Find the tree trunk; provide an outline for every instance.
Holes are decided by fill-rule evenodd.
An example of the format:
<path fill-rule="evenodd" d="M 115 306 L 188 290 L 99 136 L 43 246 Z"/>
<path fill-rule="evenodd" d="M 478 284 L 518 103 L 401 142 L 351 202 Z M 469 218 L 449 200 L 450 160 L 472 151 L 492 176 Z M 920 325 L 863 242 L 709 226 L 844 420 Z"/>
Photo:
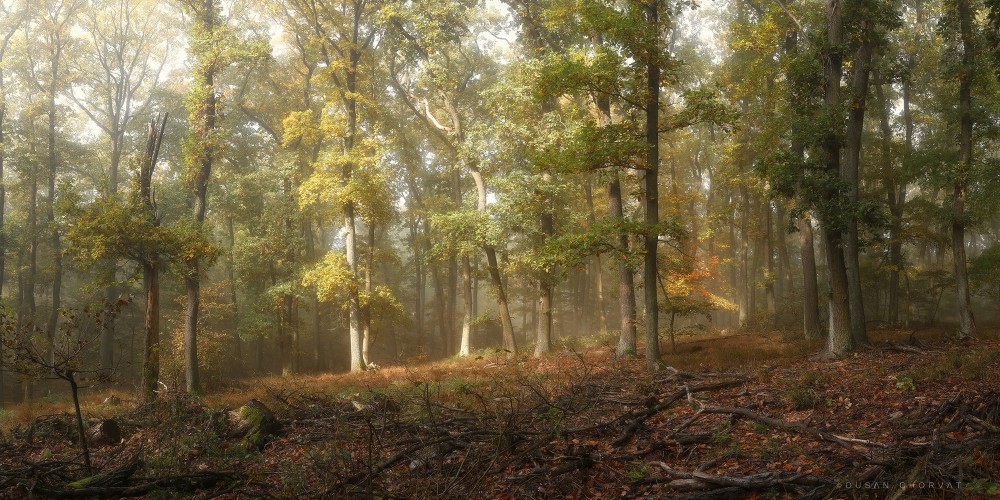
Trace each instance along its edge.
<path fill-rule="evenodd" d="M 155 400 L 159 373 L 160 330 L 159 321 L 160 310 L 159 295 L 160 290 L 158 269 L 154 263 L 143 263 L 143 282 L 146 301 L 145 305 L 144 324 L 145 336 L 142 375 L 143 399 L 145 403 Z"/>
<path fill-rule="evenodd" d="M 419 221 L 414 221 L 410 227 L 410 236 L 413 254 L 414 284 L 415 289 L 414 306 L 414 325 L 416 337 L 419 341 L 423 341 L 424 337 L 426 287 L 426 274 L 424 266 L 422 248 L 417 236 L 417 230 Z"/>
<path fill-rule="evenodd" d="M 543 354 L 551 351 L 553 319 L 553 300 L 554 278 L 553 273 L 549 271 L 542 271 L 538 281 L 540 320 L 538 325 L 535 349 L 534 353 L 535 357 L 539 357 Z M 555 233 L 554 224 L 554 216 L 548 207 L 540 209 L 539 221 L 543 237 L 541 244 L 546 240 L 553 237 Z M 542 179 L 545 184 L 552 182 L 552 174 L 546 171 L 542 175 Z"/>
<path fill-rule="evenodd" d="M 446 320 L 447 313 L 443 279 L 441 273 L 440 266 L 431 264 L 430 266 L 432 282 L 434 289 L 434 294 L 435 314 L 437 317 L 437 332 L 434 339 L 428 339 L 428 350 L 432 356 L 439 358 L 447 356 L 447 344 L 445 336 Z M 430 239 L 426 238 L 424 241 L 424 252 L 425 256 L 431 250 L 432 246 Z M 431 227 L 429 222 L 426 218 L 423 222 L 425 235 L 431 235 Z"/>
<path fill-rule="evenodd" d="M 232 309 L 232 318 L 233 324 L 232 331 L 234 354 L 232 361 L 232 373 L 237 377 L 242 376 L 244 372 L 243 355 L 243 342 L 241 338 L 236 324 L 239 317 L 238 311 L 237 288 L 236 284 L 234 251 L 235 245 L 235 230 L 233 216 L 228 216 L 226 223 L 228 236 L 229 250 L 227 257 L 227 275 L 229 283 L 230 293 L 230 302 Z"/>
<path fill-rule="evenodd" d="M 798 220 L 800 251 L 800 256 L 802 264 L 803 292 L 803 325 L 805 338 L 811 340 L 820 338 L 821 334 L 820 317 L 818 295 L 818 273 L 816 264 L 812 224 L 809 216 L 806 212 Z"/>
<path fill-rule="evenodd" d="M 495 249 L 491 246 L 487 246 L 485 249 L 489 271 L 494 290 L 497 296 L 497 300 L 503 333 L 503 340 L 505 349 L 509 355 L 515 355 L 518 351 L 509 309 L 508 299 L 505 292 L 505 287 L 500 273 Z"/>
<path fill-rule="evenodd" d="M 766 265 L 767 275 L 765 281 L 765 298 L 769 324 L 773 329 L 777 314 L 776 304 L 776 293 L 775 291 L 777 278 L 774 271 L 774 248 L 773 213 L 769 201 L 765 200 L 764 204 L 766 228 L 763 245 L 765 249 L 764 254 L 766 261 Z"/>
<path fill-rule="evenodd" d="M 486 254 L 488 268 L 498 307 L 498 311 L 502 328 L 504 348 L 510 356 L 517 353 L 517 346 L 514 334 L 508 301 L 502 276 L 498 265 L 495 248 L 491 245 L 485 245 L 483 249 Z M 486 212 L 487 192 L 484 179 L 480 170 L 474 166 L 470 166 L 470 172 L 477 189 L 477 210 L 485 216 Z"/>
<path fill-rule="evenodd" d="M 890 215 L 890 227 L 888 265 L 889 269 L 888 276 L 886 322 L 890 325 L 897 325 L 899 320 L 899 294 L 901 263 L 901 207 L 898 196 L 899 175 L 894 171 L 892 153 L 892 133 L 890 121 L 891 106 L 883 89 L 883 83 L 879 82 L 875 87 L 876 96 L 880 106 L 880 120 L 881 146 L 880 151 L 886 200 Z M 904 122 L 909 111 L 909 97 L 906 83 L 904 82 L 903 100 L 904 114 Z"/>
<path fill-rule="evenodd" d="M 3 287 L 5 277 L 6 247 L 4 221 L 5 223 L 5 199 L 4 154 L 0 153 L 0 297 L 2 297 Z M 5 151 L 7 148 L 4 142 L 4 134 L 3 130 L 6 111 L 6 102 L 0 101 L 0 151 Z M 4 383 L 3 370 L 0 370 L 0 405 L 3 405 L 4 399 Z M 0 99 L 5 99 L 2 69 L 0 69 Z M 3 346 L 0 344 L 0 359 L 4 359 Z"/>
<path fill-rule="evenodd" d="M 841 231 L 832 220 L 822 220 L 824 228 L 824 242 L 830 278 L 830 317 L 829 334 L 826 354 L 833 357 L 840 356 L 854 349 L 854 339 L 851 329 L 848 282 L 846 266 L 841 239 Z M 843 70 L 841 54 L 835 49 L 828 50 L 825 72 L 825 84 L 824 103 L 827 114 L 835 125 L 840 123 L 840 87 Z M 828 176 L 840 176 L 840 155 L 841 143 L 838 132 L 839 126 L 833 126 L 828 132 L 823 144 L 826 155 L 826 172 Z M 839 47 L 842 42 L 842 18 L 839 0 L 827 0 L 828 41 L 829 47 Z"/>
<path fill-rule="evenodd" d="M 901 176 L 896 181 L 896 190 L 891 195 L 895 198 L 894 203 L 890 204 L 891 216 L 890 264 L 893 268 L 895 287 L 890 279 L 889 298 L 889 322 L 896 325 L 900 322 L 899 313 L 900 291 L 899 283 L 903 268 L 902 247 L 903 230 L 902 226 L 903 214 L 906 202 L 906 180 Z M 904 158 L 909 159 L 913 150 L 913 133 L 914 129 L 912 113 L 910 106 L 911 100 L 911 80 L 908 76 L 903 82 L 903 113 L 905 140 Z"/>
<path fill-rule="evenodd" d="M 160 338 L 160 312 L 159 255 L 150 255 L 140 263 L 143 273 L 143 283 L 146 301 L 144 315 L 145 342 L 144 343 L 142 373 L 142 395 L 145 402 L 155 401 L 159 372 Z M 152 198 L 151 182 L 158 156 L 167 117 L 165 113 L 158 125 L 157 120 L 152 120 L 148 128 L 145 155 L 140 165 L 139 180 L 139 196 L 148 219 L 154 226 L 159 224 Z"/>
<path fill-rule="evenodd" d="M 46 328 L 46 333 L 50 346 L 53 345 L 58 324 L 61 304 L 62 260 L 61 238 L 58 227 L 55 222 L 56 186 L 56 178 L 58 174 L 58 162 L 56 148 L 56 91 L 61 49 L 53 57 L 51 63 L 51 81 L 48 98 L 48 166 L 49 170 L 48 181 L 48 201 L 46 216 L 51 232 L 50 238 L 53 255 L 53 274 L 51 307 L 48 322 Z M 54 361 L 54 353 L 50 347 L 50 361 Z"/>
<path fill-rule="evenodd" d="M 534 352 L 534 357 L 539 357 L 546 353 L 551 351 L 551 335 L 553 322 L 552 301 L 552 295 L 553 287 L 545 282 L 544 276 L 538 283 L 538 294 L 539 319 L 537 323 L 536 344 Z"/>
<path fill-rule="evenodd" d="M 602 257 L 601 253 L 596 253 L 592 258 L 592 267 L 594 271 L 594 282 L 598 324 L 599 331 L 603 333 L 608 331 L 607 320 L 605 310 L 605 303 L 603 291 L 603 272 Z M 593 192 L 591 185 L 591 181 L 588 177 L 584 184 L 584 188 L 588 212 L 588 222 L 592 227 L 596 220 L 594 207 Z"/>
<path fill-rule="evenodd" d="M 957 0 L 962 44 L 962 68 L 959 79 L 960 145 L 960 156 L 959 167 L 954 184 L 951 233 L 959 324 L 959 337 L 964 339 L 975 337 L 977 333 L 972 309 L 965 243 L 965 204 L 966 192 L 973 161 L 973 124 L 971 91 L 976 69 L 975 64 L 975 43 L 973 31 L 973 11 L 969 0 Z"/>
<path fill-rule="evenodd" d="M 118 179 L 122 150 L 123 135 L 117 129 L 117 120 L 112 126 L 110 135 L 112 146 L 110 162 L 108 193 L 113 196 L 118 193 Z M 106 374 L 110 375 L 113 369 L 114 359 L 114 343 L 115 321 L 113 317 L 103 325 L 99 344 L 101 368 Z M 115 285 L 117 268 L 116 262 L 113 258 L 108 264 L 107 270 L 109 282 L 104 292 L 106 303 L 110 304 L 116 301 L 117 290 Z"/>
<path fill-rule="evenodd" d="M 205 220 L 207 208 L 207 189 L 213 166 L 214 151 L 209 139 L 216 129 L 216 111 L 217 100 L 214 87 L 215 65 L 203 61 L 199 84 L 207 90 L 204 100 L 199 109 L 202 130 L 195 132 L 201 159 L 194 176 L 194 189 L 195 193 L 192 209 L 197 228 L 201 229 Z M 200 310 L 200 255 L 189 260 L 185 283 L 187 301 L 184 340 L 184 355 L 186 392 L 197 394 L 201 392 L 197 345 L 198 321 Z M 212 37 L 216 27 L 214 0 L 205 0 L 199 14 L 203 36 Z M 202 59 L 208 54 L 199 54 Z"/>
<path fill-rule="evenodd" d="M 849 189 L 848 193 L 852 208 L 857 206 L 859 199 L 860 161 L 866 104 L 873 51 L 873 42 L 867 22 L 862 22 L 862 30 L 867 33 L 856 52 L 852 81 L 852 100 L 848 114 L 846 130 L 846 151 L 842 175 Z M 855 345 L 860 346 L 868 343 L 860 269 L 860 253 L 858 237 L 858 219 L 853 214 L 849 219 L 843 238 L 845 263 L 848 279 L 852 337 Z"/>
<path fill-rule="evenodd" d="M 742 214 L 740 218 L 740 239 L 739 243 L 740 252 L 739 285 L 740 289 L 739 306 L 739 327 L 744 328 L 749 327 L 753 310 L 752 295 L 752 278 L 750 258 L 749 231 L 748 219 L 750 214 L 749 194 L 744 186 L 741 190 Z"/>
<path fill-rule="evenodd" d="M 357 100 L 355 96 L 357 89 L 357 72 L 360 59 L 360 54 L 356 47 L 351 47 L 349 57 L 350 67 L 347 72 L 346 81 L 348 96 L 345 100 L 347 109 L 347 130 L 343 142 L 343 148 L 345 155 L 350 155 L 354 146 L 357 127 Z M 366 368 L 363 358 L 361 332 L 361 313 L 359 291 L 351 287 L 348 294 L 349 338 L 350 344 L 350 372 L 359 372 Z M 348 201 L 343 205 L 345 238 L 345 251 L 347 263 L 352 276 L 358 276 L 358 268 L 355 215 L 354 201 Z M 342 174 L 342 185 L 346 187 L 350 182 L 354 165 L 350 162 L 346 162 L 343 167 Z"/>
<path fill-rule="evenodd" d="M 659 136 L 658 132 L 660 81 L 659 51 L 658 43 L 647 55 L 647 66 L 646 139 L 648 156 L 644 178 L 645 190 L 645 218 L 646 228 L 644 238 L 644 282 L 646 337 L 646 358 L 647 370 L 656 371 L 661 365 L 659 343 L 658 321 L 657 262 L 658 232 L 657 228 L 659 220 L 658 209 Z M 646 7 L 647 20 L 649 27 L 657 36 L 653 39 L 659 40 L 659 0 L 648 0 Z"/>
<path fill-rule="evenodd" d="M 788 250 L 787 237 L 789 220 L 787 214 L 785 205 L 778 200 L 776 203 L 776 221 L 775 234 L 779 265 L 776 279 L 781 285 L 782 291 L 779 295 L 779 299 L 785 300 L 794 294 L 794 283 L 790 256 Z"/>
<path fill-rule="evenodd" d="M 470 259 L 467 255 L 462 257 L 462 292 L 464 309 L 463 314 L 461 340 L 459 352 L 459 356 L 465 357 L 470 355 L 471 328 L 473 311 L 473 300 L 472 271 Z"/>
<path fill-rule="evenodd" d="M 374 255 L 374 251 L 376 243 L 376 233 L 374 223 L 368 221 L 368 242 L 366 254 L 366 264 L 364 272 L 364 284 L 367 301 L 362 307 L 361 315 L 362 319 L 362 361 L 366 369 L 371 364 L 370 353 L 371 345 L 373 341 L 372 321 L 370 303 L 373 289 Z"/>

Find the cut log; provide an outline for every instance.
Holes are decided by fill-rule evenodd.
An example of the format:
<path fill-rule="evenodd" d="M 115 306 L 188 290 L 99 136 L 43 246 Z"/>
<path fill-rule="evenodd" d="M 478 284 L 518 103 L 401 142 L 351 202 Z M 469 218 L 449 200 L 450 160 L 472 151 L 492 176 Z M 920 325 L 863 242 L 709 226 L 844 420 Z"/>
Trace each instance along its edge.
<path fill-rule="evenodd" d="M 86 435 L 88 443 L 91 447 L 100 447 L 120 444 L 123 438 L 119 424 L 115 420 L 107 419 L 99 422 L 93 425 L 86 431 Z"/>
<path fill-rule="evenodd" d="M 262 450 L 279 429 L 279 425 L 273 413 L 266 405 L 255 399 L 251 399 L 248 403 L 241 407 L 228 413 L 228 420 L 233 429 L 231 436 L 242 438 L 245 446 L 250 449 Z"/>

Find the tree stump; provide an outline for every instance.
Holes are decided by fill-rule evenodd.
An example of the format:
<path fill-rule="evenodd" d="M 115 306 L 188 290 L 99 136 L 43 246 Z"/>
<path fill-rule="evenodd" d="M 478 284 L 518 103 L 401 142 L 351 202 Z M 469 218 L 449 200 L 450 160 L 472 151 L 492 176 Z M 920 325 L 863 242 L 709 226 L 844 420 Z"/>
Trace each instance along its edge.
<path fill-rule="evenodd" d="M 277 420 L 271 410 L 258 400 L 252 398 L 248 403 L 241 407 L 228 413 L 228 419 L 230 424 L 234 429 L 231 434 L 234 437 L 239 437 L 243 439 L 243 444 L 249 449 L 255 449 L 260 451 L 277 431 L 279 427 Z"/>
<path fill-rule="evenodd" d="M 91 426 L 86 432 L 86 437 L 88 442 L 91 447 L 100 447 L 119 444 L 123 438 L 120 427 L 115 420 L 107 419 L 99 422 Z"/>

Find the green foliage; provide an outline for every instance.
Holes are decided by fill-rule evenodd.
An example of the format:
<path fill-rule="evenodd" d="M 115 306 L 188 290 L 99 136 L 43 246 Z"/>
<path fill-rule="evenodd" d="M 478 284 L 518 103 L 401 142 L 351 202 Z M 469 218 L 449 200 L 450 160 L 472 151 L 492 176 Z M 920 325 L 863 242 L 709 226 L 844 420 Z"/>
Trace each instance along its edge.
<path fill-rule="evenodd" d="M 793 410 L 799 411 L 816 408 L 821 404 L 822 400 L 813 390 L 806 387 L 794 387 L 787 392 L 786 396 Z"/>
<path fill-rule="evenodd" d="M 916 390 L 916 387 L 912 378 L 905 375 L 890 377 L 895 380 L 895 385 L 896 389 L 906 392 L 911 392 Z"/>
<path fill-rule="evenodd" d="M 409 313 L 398 300 L 392 289 L 384 285 L 376 285 L 370 293 L 362 291 L 359 295 L 361 306 L 367 310 L 379 322 L 385 324 L 408 324 L 410 316 Z"/>
<path fill-rule="evenodd" d="M 969 267 L 970 278 L 974 288 L 979 293 L 994 298 L 1000 298 L 1000 245 L 995 245 L 986 249 L 979 255 L 971 260 Z"/>
<path fill-rule="evenodd" d="M 328 252 L 323 259 L 311 268 L 305 271 L 302 276 L 302 286 L 314 287 L 321 300 L 328 301 L 346 297 L 351 290 L 357 291 L 360 287 L 360 280 L 350 268 L 347 263 L 346 258 L 343 254 L 335 252 Z"/>
<path fill-rule="evenodd" d="M 127 258 L 141 264 L 156 265 L 160 262 L 195 254 L 212 254 L 211 246 L 202 238 L 192 238 L 191 234 L 184 231 L 185 225 L 179 224 L 169 227 L 160 225 L 158 221 L 149 214 L 144 205 L 133 197 L 123 198 L 119 196 L 102 195 L 90 204 L 64 207 L 65 212 L 76 222 L 68 228 L 65 237 L 69 252 L 80 261 L 88 265 L 119 258 Z"/>

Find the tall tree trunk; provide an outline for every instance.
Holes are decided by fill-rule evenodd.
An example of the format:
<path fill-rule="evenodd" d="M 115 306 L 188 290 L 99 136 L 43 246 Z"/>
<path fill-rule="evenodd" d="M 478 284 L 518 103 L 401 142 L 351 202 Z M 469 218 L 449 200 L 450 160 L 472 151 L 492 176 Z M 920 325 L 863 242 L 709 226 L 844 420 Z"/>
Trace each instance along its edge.
<path fill-rule="evenodd" d="M 2 153 L 8 148 L 4 142 L 4 134 L 3 130 L 6 111 L 5 93 L 3 81 L 2 69 L 0 69 L 0 99 L 5 100 L 0 102 L 0 297 L 2 297 L 3 287 L 5 277 L 6 247 L 4 221 L 5 223 L 5 188 L 4 165 L 5 154 Z M 0 368 L 0 406 L 4 401 L 4 381 L 3 370 Z M 0 360 L 4 359 L 3 347 L 0 343 Z"/>
<path fill-rule="evenodd" d="M 849 190 L 849 198 L 853 208 L 859 201 L 860 159 L 867 97 L 873 52 L 873 42 L 868 23 L 863 21 L 861 29 L 866 33 L 856 52 L 852 80 L 852 101 L 849 109 L 846 130 L 846 152 L 842 173 Z M 858 221 L 856 215 L 852 215 L 849 219 L 844 235 L 844 252 L 849 291 L 849 300 L 851 319 L 851 332 L 855 346 L 868 343 L 860 269 L 860 252 L 858 236 Z"/>
<path fill-rule="evenodd" d="M 28 256 L 28 268 L 22 295 L 23 309 L 24 313 L 18 322 L 22 326 L 36 320 L 36 306 L 35 293 L 37 278 L 38 223 L 38 173 L 34 168 L 31 174 L 31 186 L 29 195 L 28 216 L 29 248 L 27 252 Z"/>
<path fill-rule="evenodd" d="M 901 205 L 898 196 L 899 175 L 895 172 L 892 154 L 892 133 L 890 121 L 891 105 L 883 88 L 883 83 L 879 82 L 875 87 L 876 96 L 880 106 L 880 128 L 881 138 L 880 151 L 886 200 L 890 215 L 890 227 L 888 265 L 889 269 L 888 278 L 886 322 L 891 325 L 898 325 L 899 315 L 899 294 L 901 262 Z M 909 112 L 908 91 L 904 82 L 904 115 Z"/>
<path fill-rule="evenodd" d="M 142 396 L 146 403 L 155 400 L 159 375 L 160 332 L 160 310 L 159 255 L 149 255 L 141 263 L 145 296 L 144 326 L 145 336 L 142 370 Z M 167 117 L 165 113 L 158 125 L 156 118 L 151 121 L 148 129 L 145 155 L 140 165 L 139 180 L 139 196 L 146 216 L 153 225 L 159 224 L 155 206 L 152 199 L 151 181 L 158 157 Z"/>
<path fill-rule="evenodd" d="M 501 323 L 504 348 L 510 356 L 517 353 L 517 347 L 505 287 L 497 261 L 496 250 L 493 245 L 486 244 L 483 248 L 487 258 L 487 264 L 498 308 L 498 313 Z M 470 173 L 477 188 L 477 210 L 485 216 L 486 212 L 487 192 L 485 181 L 480 170 L 474 166 L 470 166 Z"/>
<path fill-rule="evenodd" d="M 643 276 L 644 280 L 646 337 L 646 362 L 648 370 L 655 371 L 660 367 L 661 361 L 660 356 L 658 322 L 657 262 L 658 232 L 657 228 L 659 220 L 658 208 L 659 132 L 659 105 L 660 83 L 659 48 L 657 43 L 647 55 L 647 74 L 646 131 L 647 163 L 644 177 L 645 191 L 645 222 L 644 247 L 645 251 Z M 653 40 L 659 40 L 659 0 L 648 0 L 646 7 L 646 15 L 649 28 L 655 34 Z"/>
<path fill-rule="evenodd" d="M 821 335 L 821 330 L 819 304 L 818 273 L 816 262 L 814 238 L 811 215 L 808 211 L 803 211 L 796 222 L 799 232 L 799 250 L 802 272 L 802 288 L 803 326 L 805 338 L 811 340 L 819 339 Z M 804 165 L 805 155 L 805 146 L 800 137 L 798 128 L 795 124 L 798 120 L 793 120 L 792 131 L 792 151 L 800 165 Z M 798 50 L 798 32 L 793 30 L 785 38 L 785 53 L 795 55 Z M 796 198 L 802 200 L 802 171 L 796 190 Z M 789 94 L 789 99 L 795 97 Z M 790 273 L 790 266 L 786 271 Z"/>
<path fill-rule="evenodd" d="M 553 301 L 554 277 L 551 271 L 543 271 L 540 276 L 538 282 L 540 317 L 538 325 L 534 355 L 538 358 L 543 354 L 551 351 L 553 319 Z M 549 208 L 543 208 L 538 216 L 543 237 L 542 243 L 555 235 L 553 215 Z M 546 171 L 542 176 L 543 182 L 547 184 L 553 181 L 550 173 Z"/>
<path fill-rule="evenodd" d="M 794 283 L 790 256 L 788 250 L 787 237 L 789 220 L 787 214 L 785 205 L 778 200 L 776 203 L 776 216 L 775 235 L 779 266 L 776 279 L 781 285 L 781 293 L 778 295 L 780 300 L 785 300 L 794 294 Z"/>
<path fill-rule="evenodd" d="M 420 221 L 414 221 L 410 227 L 410 238 L 413 254 L 414 284 L 415 289 L 414 306 L 414 325 L 416 337 L 420 342 L 424 339 L 425 310 L 426 284 L 426 274 L 424 266 L 422 248 L 417 236 L 417 229 Z"/>
<path fill-rule="evenodd" d="M 619 341 L 616 354 L 632 356 L 636 355 L 637 328 L 633 270 L 629 268 L 626 256 L 630 253 L 628 236 L 623 227 L 624 221 L 624 209 L 620 179 L 617 171 L 611 171 L 611 179 L 608 184 L 608 217 L 617 228 L 616 235 L 619 256 L 615 261 L 619 284 L 619 304 L 620 318 Z M 611 107 L 609 97 L 605 94 L 597 94 L 595 98 L 600 126 L 605 127 L 611 125 Z"/>
<path fill-rule="evenodd" d="M 890 194 L 896 199 L 890 206 L 892 218 L 890 248 L 890 263 L 893 267 L 895 287 L 890 280 L 889 299 L 889 323 L 896 324 L 900 322 L 899 313 L 900 294 L 899 283 L 904 264 L 902 254 L 903 232 L 902 224 L 907 192 L 906 180 L 900 175 L 896 182 L 895 192 Z M 902 85 L 903 95 L 903 115 L 905 139 L 905 145 L 904 158 L 908 160 L 912 156 L 914 127 L 911 106 L 911 77 L 905 77 Z M 908 314 L 906 324 L 910 316 Z M 908 63 L 912 66 L 912 62 Z"/>
<path fill-rule="evenodd" d="M 608 186 L 609 202 L 609 217 L 619 225 L 617 232 L 617 239 L 620 255 L 616 260 L 619 288 L 620 331 L 617 355 L 632 356 L 636 355 L 637 327 L 637 318 L 634 279 L 634 272 L 629 266 L 627 258 L 629 251 L 629 240 L 625 229 L 620 225 L 624 223 L 623 201 L 620 181 L 617 172 L 613 172 Z"/>
<path fill-rule="evenodd" d="M 51 81 L 49 91 L 48 100 L 48 202 L 46 212 L 46 216 L 51 232 L 50 238 L 53 255 L 53 274 L 51 307 L 46 330 L 49 346 L 53 345 L 58 324 L 59 312 L 61 305 L 62 261 L 61 237 L 55 221 L 56 187 L 56 178 L 58 174 L 58 161 L 56 147 L 56 87 L 58 79 L 61 49 L 56 51 L 51 62 Z M 49 347 L 50 360 L 54 362 L 54 351 Z"/>
<path fill-rule="evenodd" d="M 962 44 L 962 69 L 959 76 L 960 148 L 959 168 L 954 182 L 951 233 L 959 324 L 959 338 L 973 338 L 977 334 L 975 321 L 972 309 L 965 243 L 965 204 L 966 192 L 973 161 L 973 143 L 972 86 L 975 74 L 975 44 L 973 28 L 974 13 L 969 0 L 957 0 Z"/>
<path fill-rule="evenodd" d="M 346 99 L 347 115 L 347 130 L 343 142 L 343 148 L 345 155 L 350 155 L 354 147 L 357 124 L 357 100 L 355 96 L 357 89 L 357 72 L 360 59 L 360 54 L 356 48 L 352 46 L 349 57 L 350 66 L 346 78 L 346 84 L 348 95 Z M 349 335 L 350 347 L 350 371 L 357 372 L 364 370 L 366 366 L 363 359 L 361 331 L 361 313 L 359 291 L 351 287 L 348 294 Z M 343 206 L 344 217 L 345 247 L 346 260 L 352 276 L 358 276 L 358 268 L 355 215 L 355 206 L 353 201 L 347 201 Z M 350 162 L 345 162 L 342 172 L 342 185 L 347 186 L 350 182 L 354 165 Z"/>
<path fill-rule="evenodd" d="M 842 240 L 842 232 L 832 220 L 822 220 L 828 267 L 830 275 L 830 323 L 826 355 L 834 357 L 843 355 L 854 349 L 854 339 L 851 329 L 848 280 Z M 834 48 L 828 50 L 825 72 L 825 82 L 824 103 L 827 114 L 834 124 L 840 124 L 840 88 L 843 71 L 841 55 L 837 49 L 842 42 L 842 17 L 840 0 L 827 0 L 828 46 Z M 841 143 L 838 131 L 839 126 L 834 126 L 828 131 L 823 144 L 826 155 L 826 175 L 840 177 L 840 157 Z"/>
<path fill-rule="evenodd" d="M 739 327 L 744 328 L 749 327 L 754 309 L 752 287 L 752 269 L 750 261 L 749 228 L 748 219 L 750 215 L 750 208 L 749 195 L 745 187 L 740 187 L 742 207 L 740 221 L 740 235 L 739 246 L 740 250 L 739 285 L 741 290 L 739 300 Z"/>
<path fill-rule="evenodd" d="M 143 272 L 143 283 L 145 295 L 145 304 L 144 323 L 145 337 L 142 373 L 143 401 L 148 402 L 155 400 L 159 375 L 160 328 L 159 321 L 160 310 L 159 293 L 159 273 L 156 263 L 146 263 L 142 264 Z"/>
<path fill-rule="evenodd" d="M 440 267 L 436 265 L 431 265 L 431 275 L 434 292 L 435 313 L 437 317 L 437 334 L 434 339 L 428 339 L 428 351 L 440 358 L 447 356 L 447 342 L 445 337 L 446 333 L 447 315 L 446 302 L 443 279 L 442 279 Z M 432 244 L 429 237 L 424 240 L 424 256 L 431 252 Z M 431 227 L 428 220 L 424 218 L 424 235 L 431 235 Z"/>
<path fill-rule="evenodd" d="M 321 303 L 314 287 L 307 292 L 310 300 L 312 328 L 313 333 L 312 360 L 312 369 L 318 372 L 326 369 L 325 360 L 323 356 L 323 333 L 321 315 Z M 316 244 L 316 240 L 312 226 L 312 220 L 307 217 L 303 222 L 303 230 L 306 241 L 306 258 L 310 264 L 315 263 L 317 259 Z"/>
<path fill-rule="evenodd" d="M 122 153 L 123 134 L 118 132 L 117 120 L 112 126 L 110 136 L 112 144 L 109 173 L 108 193 L 113 196 L 118 193 L 118 181 L 120 164 Z M 110 375 L 113 369 L 114 359 L 114 344 L 115 322 L 113 318 L 104 323 L 99 341 L 100 361 L 101 368 L 106 374 Z M 108 263 L 107 274 L 109 282 L 104 291 L 105 302 L 111 304 L 116 301 L 117 289 L 115 284 L 116 280 L 117 262 L 112 258 Z"/>
<path fill-rule="evenodd" d="M 596 253 L 592 258 L 592 267 L 594 271 L 594 283 L 597 312 L 598 327 L 600 332 L 607 332 L 608 330 L 603 289 L 603 276 L 602 253 Z M 588 223 L 592 226 L 596 221 L 591 180 L 587 179 L 584 184 L 585 196 L 588 209 Z"/>
<path fill-rule="evenodd" d="M 234 375 L 238 377 L 243 375 L 244 371 L 243 350 L 243 342 L 240 336 L 239 330 L 235 325 L 239 316 L 236 278 L 235 273 L 235 258 L 234 254 L 235 244 L 235 230 L 233 216 L 228 216 L 226 222 L 228 236 L 229 250 L 227 257 L 227 275 L 229 283 L 230 293 L 230 303 L 232 310 L 233 325 L 232 330 L 234 354 L 232 361 L 232 370 Z"/>
<path fill-rule="evenodd" d="M 766 229 L 763 243 L 764 249 L 764 256 L 766 260 L 765 300 L 767 309 L 769 324 L 773 329 L 777 314 L 776 303 L 776 282 L 779 278 L 775 276 L 774 267 L 775 261 L 774 250 L 773 211 L 768 200 L 765 200 L 763 204 L 765 212 L 765 218 Z"/>
<path fill-rule="evenodd" d="M 366 263 L 364 273 L 364 282 L 365 292 L 369 302 L 362 306 L 362 362 L 366 368 L 371 365 L 370 353 L 371 345 L 373 341 L 372 321 L 370 303 L 373 289 L 374 257 L 374 251 L 376 243 L 376 233 L 374 223 L 368 221 L 367 225 L 368 231 L 368 242 L 366 254 Z"/>
<path fill-rule="evenodd" d="M 801 216 L 798 220 L 800 251 L 800 256 L 802 264 L 803 286 L 803 325 L 805 338 L 811 340 L 821 338 L 821 331 L 818 295 L 818 273 L 816 264 L 812 223 L 808 213 Z"/>
<path fill-rule="evenodd" d="M 462 292 L 464 309 L 463 314 L 461 340 L 459 351 L 459 355 L 463 357 L 469 356 L 470 352 L 471 331 L 473 311 L 473 301 L 472 268 L 470 259 L 467 255 L 463 255 L 461 260 L 462 272 Z"/>
<path fill-rule="evenodd" d="M 216 153 L 210 139 L 216 128 L 217 100 L 214 85 L 216 65 L 202 59 L 201 74 L 197 76 L 200 85 L 205 92 L 204 100 L 198 110 L 198 118 L 202 122 L 194 140 L 198 143 L 200 161 L 194 176 L 194 197 L 192 210 L 197 229 L 201 229 L 205 220 L 207 208 L 207 189 L 213 166 L 213 159 Z M 201 392 L 197 341 L 200 310 L 201 256 L 197 256 L 189 260 L 185 281 L 187 299 L 184 340 L 184 359 L 186 388 L 187 392 L 196 394 Z M 204 0 L 199 12 L 202 35 L 212 38 L 216 28 L 216 9 L 215 0 Z M 199 54 L 199 58 L 207 58 L 208 54 Z"/>

